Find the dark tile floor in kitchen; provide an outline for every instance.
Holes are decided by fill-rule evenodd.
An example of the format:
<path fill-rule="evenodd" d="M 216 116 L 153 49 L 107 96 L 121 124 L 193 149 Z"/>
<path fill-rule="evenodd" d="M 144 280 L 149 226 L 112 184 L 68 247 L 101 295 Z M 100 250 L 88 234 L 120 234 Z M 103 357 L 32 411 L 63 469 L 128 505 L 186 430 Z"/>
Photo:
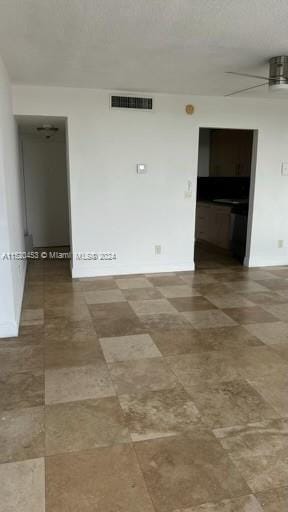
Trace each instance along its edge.
<path fill-rule="evenodd" d="M 37 261 L 29 264 L 19 338 L 0 340 L 0 512 L 248 512 L 288 512 L 288 267 L 246 269 L 225 257 L 203 259 L 196 272 L 124 276 L 71 280 L 67 261 Z"/>

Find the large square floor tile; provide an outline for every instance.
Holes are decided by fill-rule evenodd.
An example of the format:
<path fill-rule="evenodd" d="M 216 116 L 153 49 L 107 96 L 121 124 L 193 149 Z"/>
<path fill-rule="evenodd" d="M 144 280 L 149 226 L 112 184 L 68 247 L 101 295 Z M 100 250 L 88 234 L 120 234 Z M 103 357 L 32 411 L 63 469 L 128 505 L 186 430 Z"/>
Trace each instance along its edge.
<path fill-rule="evenodd" d="M 190 322 L 192 326 L 198 329 L 212 328 L 217 327 L 231 326 L 237 324 L 234 320 L 222 311 L 218 310 L 209 310 L 205 311 L 191 311 L 182 313 L 183 316 Z"/>
<path fill-rule="evenodd" d="M 109 368 L 113 383 L 118 394 L 141 393 L 148 391 L 153 391 L 161 389 L 168 389 L 172 388 L 176 385 L 177 380 L 171 369 L 167 366 L 162 358 L 156 357 L 158 358 L 143 359 L 114 363 L 109 365 Z"/>
<path fill-rule="evenodd" d="M 235 270 L 227 268 L 225 272 L 217 272 L 213 273 L 213 276 L 217 281 L 224 282 L 228 283 L 237 281 L 244 281 L 248 280 L 248 278 L 247 273 L 240 272 L 235 269 Z"/>
<path fill-rule="evenodd" d="M 43 349 L 41 345 L 29 345 L 13 347 L 9 347 L 9 343 L 6 343 L 4 348 L 0 342 L 0 370 L 13 373 L 34 370 L 43 369 L 44 361 L 44 354 Z"/>
<path fill-rule="evenodd" d="M 54 369 L 48 369 L 45 373 L 45 400 L 46 404 L 83 400 L 91 398 L 101 398 L 115 395 L 115 393 L 106 364 L 98 364 L 96 365 L 89 365 L 81 367 L 77 367 Z"/>
<path fill-rule="evenodd" d="M 254 306 L 252 307 L 230 308 L 224 310 L 226 314 L 230 316 L 234 320 L 240 324 L 261 323 L 277 321 L 277 318 L 268 312 L 263 309 L 259 306 Z"/>
<path fill-rule="evenodd" d="M 262 284 L 260 284 L 252 280 L 245 280 L 241 281 L 238 281 L 226 283 L 229 288 L 237 293 L 241 293 L 260 292 L 267 292 L 268 289 Z"/>
<path fill-rule="evenodd" d="M 282 416 L 288 416 L 288 371 L 283 372 L 282 370 L 277 373 L 277 368 L 274 372 L 267 375 L 260 374 L 252 376 L 249 380 L 250 383 L 277 412 Z"/>
<path fill-rule="evenodd" d="M 260 280 L 258 281 L 260 285 L 264 286 L 270 290 L 277 290 L 288 289 L 288 279 L 286 278 L 275 277 L 270 279 Z"/>
<path fill-rule="evenodd" d="M 261 280 L 270 279 L 275 277 L 275 275 L 268 270 L 264 269 L 257 269 L 246 267 L 240 267 L 241 271 L 243 268 L 243 270 L 246 274 L 248 279 L 257 280 Z"/>
<path fill-rule="evenodd" d="M 0 410 L 9 410 L 21 408 L 38 406 L 44 404 L 44 374 L 42 370 L 35 370 L 33 371 L 13 373 L 0 372 Z"/>
<path fill-rule="evenodd" d="M 259 393 L 244 380 L 235 380 L 233 381 L 209 385 L 193 386 L 186 386 L 185 388 L 190 395 L 201 415 L 202 420 L 208 427 L 213 428 L 224 426 L 230 426 L 244 424 L 269 418 L 279 417 L 279 414 L 263 399 Z"/>
<path fill-rule="evenodd" d="M 116 282 L 118 286 L 121 290 L 130 289 L 153 288 L 152 287 L 154 286 L 152 284 L 147 278 L 143 277 L 131 277 L 123 278 L 125 277 L 117 279 L 116 278 Z"/>
<path fill-rule="evenodd" d="M 270 314 L 274 316 L 275 319 L 275 316 L 277 320 L 282 320 L 280 321 L 286 322 L 288 317 L 288 303 L 284 304 L 270 305 L 264 305 L 263 307 L 269 315 Z"/>
<path fill-rule="evenodd" d="M 209 502 L 198 506 L 181 509 L 176 510 L 175 512 L 264 512 L 259 502 L 254 495 L 248 495 L 235 498 L 227 499 L 216 502 Z"/>
<path fill-rule="evenodd" d="M 21 325 L 23 326 L 36 325 L 40 325 L 44 324 L 44 312 L 43 308 L 37 308 L 33 309 L 23 309 L 21 317 Z"/>
<path fill-rule="evenodd" d="M 201 332 L 197 330 L 192 328 L 192 326 L 188 329 L 178 329 L 154 330 L 150 331 L 151 336 L 155 343 L 159 349 L 163 356 L 168 356 L 172 355 L 185 354 L 185 353 L 201 351 L 202 345 L 202 341 L 198 339 L 201 337 Z"/>
<path fill-rule="evenodd" d="M 288 371 L 288 362 L 279 356 L 276 351 L 263 344 L 262 346 L 240 348 L 236 350 L 231 351 L 231 355 L 235 355 L 231 363 L 239 372 L 244 379 L 255 379 L 265 377 L 271 381 L 274 375 L 279 375 L 286 376 Z"/>
<path fill-rule="evenodd" d="M 90 312 L 92 316 L 95 330 L 98 337 L 104 337 L 121 336 L 137 334 L 143 332 L 143 326 L 139 318 L 127 302 L 117 302 L 119 303 L 101 304 L 94 304 L 89 306 Z"/>
<path fill-rule="evenodd" d="M 252 302 L 247 299 L 242 295 L 234 293 L 228 293 L 224 295 L 207 295 L 206 298 L 213 304 L 219 308 L 224 308 L 245 307 L 254 306 L 253 302 Z"/>
<path fill-rule="evenodd" d="M 197 352 L 205 352 L 213 350 L 221 350 L 262 345 L 262 343 L 257 337 L 252 334 L 248 333 L 244 327 L 240 326 L 225 327 L 201 329 L 201 330 L 196 329 L 192 327 L 186 330 L 177 330 L 151 331 L 151 335 L 163 356 L 173 355 Z"/>
<path fill-rule="evenodd" d="M 272 346 L 271 347 L 280 357 L 288 362 L 288 344 L 283 344 L 284 343 L 280 344 L 275 344 Z"/>
<path fill-rule="evenodd" d="M 114 279 L 110 277 L 100 277 L 96 278 L 83 278 L 79 280 L 80 282 L 80 286 L 81 290 L 85 292 L 90 291 L 98 290 L 113 289 L 117 288 L 117 286 Z"/>
<path fill-rule="evenodd" d="M 138 441 L 175 435 L 180 432 L 191 429 L 202 424 L 199 413 L 188 393 L 180 386 L 171 389 L 155 391 L 136 395 L 122 395 L 119 397 L 121 406 L 125 414 L 125 419 L 127 424 L 133 441 Z"/>
<path fill-rule="evenodd" d="M 138 335 L 123 336 L 117 337 L 105 338 L 101 338 L 100 341 L 106 361 L 110 363 L 118 361 L 135 360 L 146 358 L 160 357 L 161 354 L 151 338 L 148 334 L 140 334 Z"/>
<path fill-rule="evenodd" d="M 190 272 L 189 271 L 185 272 L 181 272 L 177 274 L 184 282 L 196 287 L 197 285 L 204 284 L 202 285 L 209 284 L 216 284 L 217 280 L 212 276 L 200 271 L 194 271 Z"/>
<path fill-rule="evenodd" d="M 0 347 L 3 348 L 7 347 L 8 348 L 17 348 L 30 346 L 39 347 L 43 346 L 44 340 L 44 326 L 32 327 L 29 326 L 25 327 L 25 326 L 19 329 L 19 333 L 17 337 L 1 338 L 0 341 Z"/>
<path fill-rule="evenodd" d="M 60 336 L 58 340 L 48 340 L 45 344 L 45 368 L 58 368 L 77 367 L 104 362 L 103 354 L 99 342 L 95 336 L 84 336 L 80 338 L 62 339 Z"/>
<path fill-rule="evenodd" d="M 55 306 L 63 306 L 64 303 L 67 306 L 72 307 L 85 304 L 84 295 L 81 291 L 76 291 L 74 292 L 66 292 L 57 294 L 53 293 L 46 293 L 44 303 L 45 308 L 43 309 L 49 308 Z"/>
<path fill-rule="evenodd" d="M 181 284 L 181 285 L 159 286 L 158 288 L 162 295 L 166 297 L 167 298 L 180 298 L 191 297 L 200 295 L 200 293 L 194 288 L 190 285 L 186 284 Z"/>
<path fill-rule="evenodd" d="M 148 287 L 144 288 L 135 288 L 123 289 L 122 292 L 125 297 L 127 301 L 137 301 L 159 299 L 163 299 L 162 295 L 158 289 L 153 287 Z"/>
<path fill-rule="evenodd" d="M 248 424 L 242 427 L 238 426 L 214 430 L 214 433 L 228 453 L 253 492 L 260 492 L 267 489 L 275 488 L 287 485 L 288 465 L 288 418 L 284 419 L 274 419 L 261 422 Z"/>
<path fill-rule="evenodd" d="M 175 274 L 171 273 L 166 274 L 159 273 L 161 274 L 156 274 L 154 275 L 152 274 L 148 276 L 148 280 L 156 287 L 167 286 L 179 286 L 183 285 L 183 282 L 180 277 Z"/>
<path fill-rule="evenodd" d="M 225 284 L 216 281 L 215 283 L 201 284 L 197 284 L 196 289 L 199 294 L 200 295 L 207 296 L 211 295 L 224 296 L 232 292 L 231 288 Z"/>
<path fill-rule="evenodd" d="M 183 317 L 181 313 L 176 312 L 175 314 L 157 314 L 141 315 L 142 328 L 148 330 L 148 331 L 152 330 L 183 329 L 187 329 L 191 328 L 191 323 Z"/>
<path fill-rule="evenodd" d="M 278 292 L 268 291 L 266 292 L 253 292 L 245 294 L 245 298 L 249 300 L 251 302 L 257 305 L 269 305 L 287 303 L 287 297 L 281 295 L 281 292 Z"/>
<path fill-rule="evenodd" d="M 169 366 L 176 375 L 181 383 L 185 386 L 186 385 L 213 383 L 233 380 L 241 377 L 241 373 L 234 363 L 235 356 L 234 351 L 230 351 L 214 351 L 193 353 L 166 357 L 166 361 Z"/>
<path fill-rule="evenodd" d="M 51 405 L 46 407 L 46 453 L 49 454 L 78 451 L 119 443 L 128 442 L 130 438 L 126 427 L 124 421 L 123 415 L 117 399 L 113 397 L 94 400 L 89 400 Z"/>
<path fill-rule="evenodd" d="M 282 487 L 261 492 L 256 495 L 258 500 L 261 505 L 264 512 L 286 512 L 288 509 L 288 486 Z"/>
<path fill-rule="evenodd" d="M 44 458 L 37 459 L 0 465 L 0 512 L 45 512 L 45 477 Z"/>
<path fill-rule="evenodd" d="M 119 289 L 103 289 L 105 290 L 100 290 L 88 291 L 84 292 L 84 296 L 87 303 L 88 304 L 98 304 L 105 303 L 122 302 L 126 301 L 126 300 L 122 293 Z"/>
<path fill-rule="evenodd" d="M 45 448 L 44 443 L 44 407 L 34 407 L 2 412 L 0 416 L 0 463 L 14 461 L 43 457 Z"/>
<path fill-rule="evenodd" d="M 288 324 L 280 321 L 275 322 L 267 323 L 258 323 L 246 325 L 245 328 L 251 333 L 259 338 L 263 342 L 270 346 L 281 344 L 288 347 Z"/>
<path fill-rule="evenodd" d="M 247 495 L 251 492 L 243 478 L 210 432 L 203 430 L 195 430 L 181 436 L 153 440 L 136 443 L 135 448 L 150 493 L 157 512 L 170 512 L 187 508 L 211 501 L 218 501 L 235 496 Z"/>
<path fill-rule="evenodd" d="M 75 321 L 67 319 L 61 319 L 58 318 L 54 319 L 50 319 L 45 322 L 44 331 L 44 341 L 49 343 L 76 342 L 88 341 L 92 337 L 96 337 L 94 326 L 91 317 L 89 320 Z"/>
<path fill-rule="evenodd" d="M 177 312 L 176 310 L 168 300 L 164 299 L 155 299 L 153 300 L 147 300 L 139 301 L 141 300 L 134 301 L 130 301 L 129 303 L 134 311 L 138 315 L 169 314 L 173 314 Z"/>
<path fill-rule="evenodd" d="M 179 312 L 190 311 L 198 311 L 205 310 L 214 309 L 217 307 L 206 299 L 208 298 L 198 296 L 194 296 L 190 297 L 184 297 L 172 298 L 168 300 Z"/>
<path fill-rule="evenodd" d="M 89 322 L 90 316 L 88 307 L 85 303 L 68 305 L 64 303 L 62 306 L 45 306 L 45 320 L 55 320 L 60 319 L 58 320 L 81 321 L 85 321 Z"/>
<path fill-rule="evenodd" d="M 147 491 L 146 486 L 133 449 L 130 445 L 119 445 L 86 452 L 53 456 L 47 458 L 46 467 L 46 497 L 47 505 L 46 512 L 115 512 L 155 512 Z"/>

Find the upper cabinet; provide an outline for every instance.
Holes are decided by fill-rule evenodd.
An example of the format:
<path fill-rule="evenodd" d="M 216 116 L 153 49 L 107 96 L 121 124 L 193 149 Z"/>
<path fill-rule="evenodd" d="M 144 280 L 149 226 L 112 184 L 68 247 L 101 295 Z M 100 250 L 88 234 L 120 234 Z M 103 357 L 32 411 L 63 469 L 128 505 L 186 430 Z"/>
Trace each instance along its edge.
<path fill-rule="evenodd" d="M 210 134 L 210 151 L 209 174 L 211 176 L 227 177 L 230 176 L 250 176 L 251 170 L 252 147 L 253 141 L 253 130 L 215 129 L 211 129 Z"/>

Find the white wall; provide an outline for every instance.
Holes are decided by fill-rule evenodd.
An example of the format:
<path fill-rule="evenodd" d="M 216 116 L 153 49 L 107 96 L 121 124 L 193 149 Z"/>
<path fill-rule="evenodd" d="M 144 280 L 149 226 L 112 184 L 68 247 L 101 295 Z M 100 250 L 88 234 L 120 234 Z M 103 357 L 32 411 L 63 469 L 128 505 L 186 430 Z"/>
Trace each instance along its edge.
<path fill-rule="evenodd" d="M 199 133 L 199 146 L 198 169 L 198 176 L 201 177 L 208 177 L 209 175 L 210 159 L 210 130 L 206 129 L 202 129 Z"/>
<path fill-rule="evenodd" d="M 76 89 L 14 86 L 14 113 L 20 115 L 42 115 L 65 116 L 68 120 L 72 238 L 74 255 L 73 276 L 164 271 L 194 268 L 193 258 L 194 246 L 194 224 L 198 154 L 198 137 L 199 127 L 259 129 L 257 166 L 249 264 L 254 266 L 288 264 L 288 177 L 282 177 L 280 171 L 282 161 L 288 161 L 288 131 L 287 127 L 288 105 L 285 101 L 172 95 L 154 95 L 155 109 L 153 113 L 114 110 L 109 110 L 109 91 Z M 78 261 L 76 257 L 76 251 L 111 251 L 117 253 L 117 260 L 112 262 Z M 147 163 L 148 173 L 144 175 L 136 175 L 136 163 Z M 184 198 L 188 180 L 192 180 L 194 187 L 191 198 Z M 195 114 L 191 116 L 186 115 L 184 106 L 188 103 L 195 104 Z M 162 244 L 162 255 L 155 255 L 154 245 Z M 285 241 L 283 250 L 278 248 L 278 239 Z"/>
<path fill-rule="evenodd" d="M 24 260 L 3 260 L 1 256 L 5 253 L 20 252 L 24 250 L 24 234 L 22 208 L 21 185 L 21 175 L 19 166 L 18 143 L 16 124 L 12 114 L 12 107 L 10 85 L 8 75 L 2 62 L 0 59 L 0 259 L 0 337 L 17 335 L 21 309 L 26 266 Z"/>
<path fill-rule="evenodd" d="M 28 233 L 32 235 L 34 247 L 69 245 L 68 207 L 67 180 L 66 159 L 66 145 L 64 140 L 55 141 L 32 137 L 24 134 L 21 138 L 25 187 L 27 219 L 27 225 Z"/>

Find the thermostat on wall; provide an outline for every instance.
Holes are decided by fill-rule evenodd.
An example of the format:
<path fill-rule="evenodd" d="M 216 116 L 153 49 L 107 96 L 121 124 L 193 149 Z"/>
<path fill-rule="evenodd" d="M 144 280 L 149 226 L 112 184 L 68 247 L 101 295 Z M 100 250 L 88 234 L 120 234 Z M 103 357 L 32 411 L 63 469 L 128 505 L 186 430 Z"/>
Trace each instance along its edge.
<path fill-rule="evenodd" d="M 140 174 L 145 174 L 147 171 L 146 164 L 140 163 L 141 164 L 137 164 L 137 173 Z"/>

